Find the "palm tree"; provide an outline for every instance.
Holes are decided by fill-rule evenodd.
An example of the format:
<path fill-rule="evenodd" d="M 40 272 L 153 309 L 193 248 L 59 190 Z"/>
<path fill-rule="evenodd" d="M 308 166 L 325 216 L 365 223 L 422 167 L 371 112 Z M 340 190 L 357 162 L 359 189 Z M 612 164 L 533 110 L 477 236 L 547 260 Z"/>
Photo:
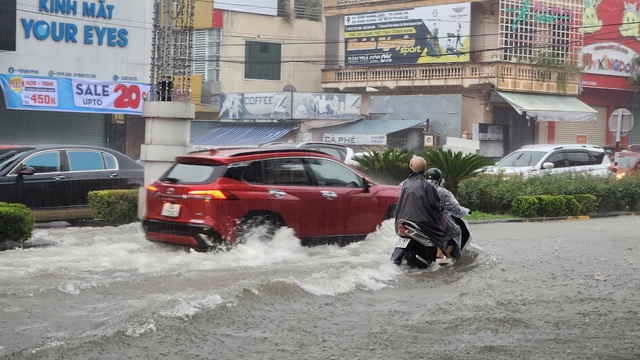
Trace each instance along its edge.
<path fill-rule="evenodd" d="M 372 148 L 364 150 L 366 151 L 353 159 L 358 163 L 357 167 L 372 178 L 382 183 L 393 184 L 397 184 L 406 178 L 410 171 L 408 165 L 410 160 L 413 155 L 409 150 L 403 149 L 387 149 Z"/>
<path fill-rule="evenodd" d="M 445 182 L 445 187 L 456 196 L 459 183 L 463 180 L 474 176 L 482 168 L 494 162 L 490 159 L 478 154 L 467 154 L 465 155 L 461 152 L 453 152 L 450 150 L 431 150 L 417 154 L 425 158 L 429 167 L 434 167 L 438 168 L 442 171 Z"/>

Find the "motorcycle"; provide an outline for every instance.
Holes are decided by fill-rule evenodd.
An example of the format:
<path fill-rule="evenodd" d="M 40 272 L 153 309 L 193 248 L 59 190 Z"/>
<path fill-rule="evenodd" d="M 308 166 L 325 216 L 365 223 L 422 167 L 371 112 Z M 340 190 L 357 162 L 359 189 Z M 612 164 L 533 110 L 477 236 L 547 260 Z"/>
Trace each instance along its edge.
<path fill-rule="evenodd" d="M 436 261 L 437 245 L 425 234 L 420 229 L 414 222 L 403 219 L 399 221 L 397 233 L 398 237 L 395 244 L 395 248 L 391 256 L 391 260 L 398 265 L 405 264 L 413 268 L 425 269 Z M 461 245 L 461 253 L 465 246 L 471 240 L 471 235 L 467 221 L 462 218 L 451 216 L 460 227 L 462 232 Z"/>

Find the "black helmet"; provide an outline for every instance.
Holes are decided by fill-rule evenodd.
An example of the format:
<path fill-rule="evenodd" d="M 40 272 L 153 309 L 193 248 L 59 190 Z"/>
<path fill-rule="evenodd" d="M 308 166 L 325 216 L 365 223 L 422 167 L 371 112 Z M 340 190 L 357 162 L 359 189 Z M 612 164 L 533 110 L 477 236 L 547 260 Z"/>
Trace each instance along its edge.
<path fill-rule="evenodd" d="M 440 169 L 436 168 L 431 168 L 426 171 L 425 177 L 429 180 L 434 180 L 432 181 L 436 182 L 437 186 L 442 186 L 442 185 L 444 181 L 442 173 Z"/>

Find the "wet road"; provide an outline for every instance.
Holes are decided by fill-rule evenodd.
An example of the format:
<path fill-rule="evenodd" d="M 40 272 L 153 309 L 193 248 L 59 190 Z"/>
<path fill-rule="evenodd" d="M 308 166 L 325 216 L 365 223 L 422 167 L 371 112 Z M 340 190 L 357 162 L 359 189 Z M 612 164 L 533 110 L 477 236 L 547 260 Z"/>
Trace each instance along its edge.
<path fill-rule="evenodd" d="M 0 252 L 0 359 L 424 359 L 433 357 L 443 359 L 640 359 L 640 216 L 626 216 L 599 219 L 525 223 L 472 224 L 473 240 L 456 265 L 412 272 L 392 265 L 388 259 L 394 240 L 392 224 L 387 222 L 363 242 L 344 247 L 301 248 L 289 229 L 281 229 L 271 243 L 263 243 L 256 237 L 230 252 L 202 254 L 146 242 L 138 224 L 109 228 L 36 229 L 31 242 L 55 244 L 47 247 Z"/>

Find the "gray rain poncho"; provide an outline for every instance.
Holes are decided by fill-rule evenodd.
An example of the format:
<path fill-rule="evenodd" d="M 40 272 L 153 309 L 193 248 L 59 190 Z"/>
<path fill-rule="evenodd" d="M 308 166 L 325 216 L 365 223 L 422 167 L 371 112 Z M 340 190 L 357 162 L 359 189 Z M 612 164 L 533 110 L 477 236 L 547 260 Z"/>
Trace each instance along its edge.
<path fill-rule="evenodd" d="M 461 241 L 462 233 L 460 228 L 450 216 L 455 216 L 459 218 L 469 215 L 470 211 L 469 209 L 461 206 L 453 194 L 445 188 L 439 185 L 438 181 L 434 180 L 426 180 L 436 188 L 438 196 L 440 200 L 440 204 L 443 210 L 443 216 L 446 222 L 444 229 L 448 239 L 451 239 L 455 245 L 455 248 L 451 255 L 457 260 L 460 256 Z"/>
<path fill-rule="evenodd" d="M 399 198 L 395 216 L 396 222 L 396 233 L 398 230 L 398 224 L 399 220 L 404 219 L 415 222 L 426 235 L 443 249 L 446 244 L 447 238 L 441 225 L 442 219 L 442 210 L 436 189 L 424 176 L 424 172 L 412 173 L 403 183 L 401 193 Z"/>

